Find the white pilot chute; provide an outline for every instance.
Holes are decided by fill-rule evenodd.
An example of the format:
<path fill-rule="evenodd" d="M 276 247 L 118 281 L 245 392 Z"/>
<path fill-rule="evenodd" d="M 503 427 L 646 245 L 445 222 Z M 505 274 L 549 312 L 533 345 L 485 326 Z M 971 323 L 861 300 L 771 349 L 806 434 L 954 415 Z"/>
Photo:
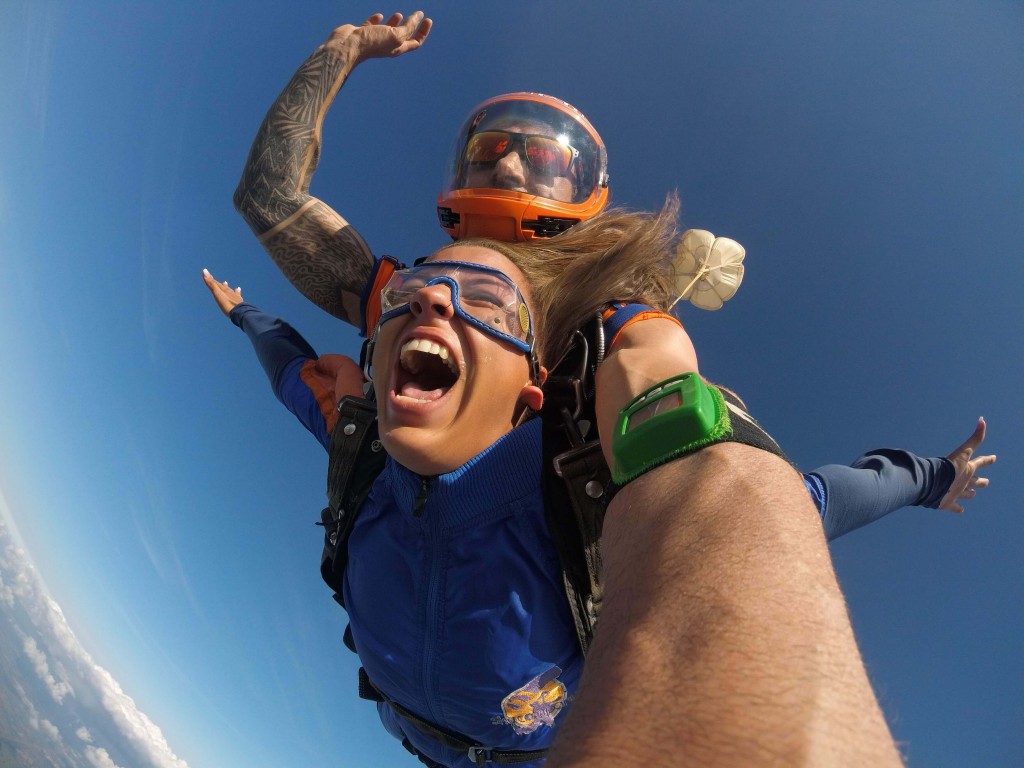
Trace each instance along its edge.
<path fill-rule="evenodd" d="M 674 262 L 676 273 L 676 286 L 679 292 L 669 309 L 682 299 L 686 298 L 697 307 L 708 310 L 717 310 L 736 293 L 742 281 L 744 272 L 743 261 L 746 251 L 737 241 L 723 237 L 715 237 L 710 231 L 691 229 L 685 232 L 678 245 Z"/>

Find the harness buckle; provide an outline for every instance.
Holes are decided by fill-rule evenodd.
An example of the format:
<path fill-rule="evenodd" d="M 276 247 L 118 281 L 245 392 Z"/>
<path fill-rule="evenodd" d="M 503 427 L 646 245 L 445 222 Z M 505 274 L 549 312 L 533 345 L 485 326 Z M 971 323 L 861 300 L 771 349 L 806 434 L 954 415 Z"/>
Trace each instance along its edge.
<path fill-rule="evenodd" d="M 477 766 L 482 766 L 491 761 L 493 754 L 493 750 L 480 746 L 471 746 L 467 752 L 467 756 L 472 763 Z"/>

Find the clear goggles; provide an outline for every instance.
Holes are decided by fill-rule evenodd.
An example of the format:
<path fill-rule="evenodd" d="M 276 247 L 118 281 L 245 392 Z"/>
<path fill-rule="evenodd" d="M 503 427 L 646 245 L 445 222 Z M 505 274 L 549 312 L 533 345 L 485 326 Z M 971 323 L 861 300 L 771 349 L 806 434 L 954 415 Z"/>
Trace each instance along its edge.
<path fill-rule="evenodd" d="M 493 268 L 466 262 L 450 261 L 432 261 L 395 272 L 381 291 L 381 324 L 410 310 L 410 304 L 418 290 L 428 286 L 443 284 L 449 287 L 454 314 L 474 327 L 500 340 L 508 342 L 534 359 L 534 339 L 530 312 L 517 285 L 502 272 Z"/>

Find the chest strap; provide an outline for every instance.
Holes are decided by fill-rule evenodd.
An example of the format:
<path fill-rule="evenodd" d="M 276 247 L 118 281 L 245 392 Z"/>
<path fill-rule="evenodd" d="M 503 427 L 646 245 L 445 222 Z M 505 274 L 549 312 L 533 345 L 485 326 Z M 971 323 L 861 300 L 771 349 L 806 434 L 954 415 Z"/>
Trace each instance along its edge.
<path fill-rule="evenodd" d="M 511 765 L 531 762 L 544 758 L 549 750 L 501 750 L 489 748 L 454 732 L 443 729 L 419 717 L 401 705 L 388 698 L 373 685 L 364 669 L 359 668 L 359 694 L 361 698 L 372 701 L 385 703 L 404 719 L 418 730 L 445 747 L 465 754 L 475 766 L 484 766 L 489 764 L 502 765 Z"/>

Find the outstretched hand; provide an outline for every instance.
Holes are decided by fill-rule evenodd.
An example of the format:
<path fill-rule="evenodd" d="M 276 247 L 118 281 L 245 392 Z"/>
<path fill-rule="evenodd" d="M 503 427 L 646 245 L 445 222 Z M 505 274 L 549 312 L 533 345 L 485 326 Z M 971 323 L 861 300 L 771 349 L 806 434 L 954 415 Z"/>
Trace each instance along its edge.
<path fill-rule="evenodd" d="M 240 286 L 232 290 L 227 281 L 218 283 L 209 271 L 204 268 L 203 273 L 203 279 L 217 304 L 225 316 L 228 316 L 233 308 L 243 301 Z"/>
<path fill-rule="evenodd" d="M 939 508 L 959 513 L 965 508 L 958 502 L 973 499 L 976 495 L 977 489 L 988 486 L 989 482 L 987 478 L 975 476 L 980 469 L 995 463 L 997 457 L 993 455 L 985 455 L 971 458 L 985 438 L 986 426 L 984 419 L 980 417 L 973 433 L 965 442 L 946 457 L 954 464 L 956 473 L 949 489 L 939 504 Z"/>
<path fill-rule="evenodd" d="M 332 32 L 325 45 L 345 52 L 356 63 L 371 58 L 395 57 L 416 49 L 426 40 L 432 25 L 431 19 L 425 18 L 422 11 L 417 11 L 405 18 L 401 13 L 393 13 L 386 21 L 382 13 L 376 13 L 367 18 L 361 25 L 346 24 L 337 28 Z"/>

